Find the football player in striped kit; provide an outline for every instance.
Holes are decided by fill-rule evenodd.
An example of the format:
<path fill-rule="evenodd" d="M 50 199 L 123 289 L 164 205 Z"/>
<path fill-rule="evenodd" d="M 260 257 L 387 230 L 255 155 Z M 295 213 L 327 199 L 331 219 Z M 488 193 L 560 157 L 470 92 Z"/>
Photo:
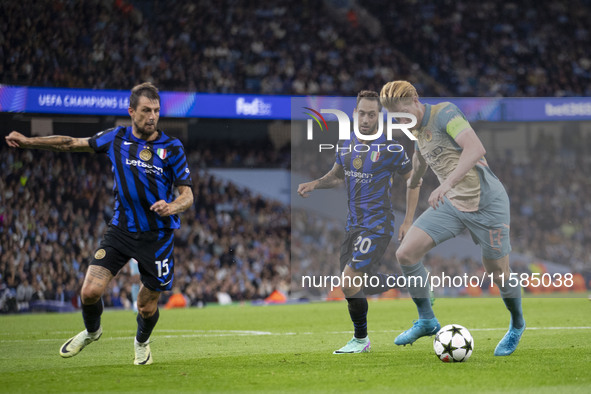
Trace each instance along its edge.
<path fill-rule="evenodd" d="M 158 304 L 161 292 L 172 288 L 174 275 L 174 229 L 181 227 L 178 215 L 193 204 L 192 179 L 182 144 L 178 139 L 168 136 L 157 128 L 160 112 L 160 98 L 158 89 L 150 83 L 144 83 L 134 87 L 131 91 L 128 111 L 133 125 L 126 127 L 117 127 L 99 133 L 89 138 L 74 138 L 60 135 L 28 138 L 15 131 L 6 136 L 7 145 L 15 148 L 46 149 L 61 152 L 93 152 L 106 154 L 111 161 L 114 180 L 115 211 L 99 248 L 95 252 L 85 276 L 81 292 L 82 310 L 83 319 L 86 329 L 68 340 L 60 349 L 60 355 L 65 358 L 77 355 L 85 346 L 99 339 L 102 334 L 101 317 L 103 309 L 102 296 L 110 281 L 131 258 L 138 261 L 142 284 L 138 296 L 137 334 L 134 343 L 136 365 L 151 364 L 153 360 L 149 345 L 149 337 L 159 317 Z"/>
<path fill-rule="evenodd" d="M 339 142 L 334 166 L 326 175 L 313 181 L 300 184 L 298 190 L 299 196 L 306 197 L 312 190 L 336 187 L 344 182 L 348 197 L 348 214 L 345 239 L 342 245 L 340 258 L 343 282 L 342 288 L 348 303 L 349 313 L 355 329 L 354 337 L 344 346 L 333 353 L 343 354 L 369 352 L 371 346 L 367 331 L 367 318 L 368 306 L 366 295 L 377 294 L 388 290 L 394 286 L 387 280 L 395 276 L 375 272 L 377 267 L 394 233 L 394 214 L 390 199 L 390 191 L 395 175 L 399 174 L 405 181 L 410 178 L 411 164 L 404 147 L 394 140 L 387 140 L 383 132 L 376 139 L 379 129 L 379 117 L 383 115 L 378 93 L 371 91 L 361 91 L 358 95 L 355 109 L 361 138 L 352 131 L 350 139 Z M 398 233 L 401 239 L 412 223 L 416 205 L 407 205 L 406 217 Z M 365 274 L 379 278 L 378 286 L 359 286 L 355 278 L 361 278 Z M 410 198 L 416 202 L 418 198 Z"/>

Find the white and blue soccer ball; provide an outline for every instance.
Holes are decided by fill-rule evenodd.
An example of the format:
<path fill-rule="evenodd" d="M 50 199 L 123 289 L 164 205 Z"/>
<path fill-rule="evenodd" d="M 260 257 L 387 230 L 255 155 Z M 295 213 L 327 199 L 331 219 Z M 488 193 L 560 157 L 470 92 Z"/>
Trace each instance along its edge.
<path fill-rule="evenodd" d="M 444 362 L 462 362 L 469 359 L 474 349 L 474 341 L 472 336 L 466 328 L 457 324 L 451 324 L 443 327 L 436 333 L 433 345 L 437 357 Z"/>

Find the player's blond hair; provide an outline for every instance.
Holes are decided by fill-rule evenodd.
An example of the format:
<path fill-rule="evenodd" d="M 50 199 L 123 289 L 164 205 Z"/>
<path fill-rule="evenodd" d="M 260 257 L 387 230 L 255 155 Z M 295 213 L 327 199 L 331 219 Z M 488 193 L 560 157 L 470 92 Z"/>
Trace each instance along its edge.
<path fill-rule="evenodd" d="M 392 81 L 385 84 L 381 90 L 380 95 L 380 100 L 383 106 L 387 108 L 392 108 L 399 103 L 407 100 L 411 100 L 418 96 L 416 89 L 410 82 L 402 80 Z"/>

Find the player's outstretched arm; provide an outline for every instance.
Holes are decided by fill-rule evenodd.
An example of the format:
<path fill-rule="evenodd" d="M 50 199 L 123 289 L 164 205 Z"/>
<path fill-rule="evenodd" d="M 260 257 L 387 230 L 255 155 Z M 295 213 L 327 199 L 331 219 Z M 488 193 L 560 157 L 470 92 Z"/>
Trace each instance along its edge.
<path fill-rule="evenodd" d="M 26 149 L 43 149 L 60 152 L 94 152 L 89 143 L 89 138 L 75 138 L 67 136 L 62 136 L 58 135 L 42 137 L 26 137 L 22 134 L 16 131 L 12 131 L 9 135 L 5 137 L 6 142 L 10 147 Z"/>
<path fill-rule="evenodd" d="M 179 196 L 173 201 L 169 203 L 163 200 L 159 200 L 150 207 L 150 210 L 154 211 L 161 216 L 168 216 L 172 215 L 177 214 L 186 210 L 193 204 L 193 193 L 190 186 L 181 185 L 183 186 L 178 186 Z"/>
<path fill-rule="evenodd" d="M 297 191 L 299 195 L 303 197 L 307 197 L 310 192 L 316 189 L 322 189 L 333 188 L 339 185 L 343 182 L 344 178 L 344 174 L 343 167 L 339 164 L 335 163 L 330 171 L 322 177 L 313 181 L 300 184 Z"/>

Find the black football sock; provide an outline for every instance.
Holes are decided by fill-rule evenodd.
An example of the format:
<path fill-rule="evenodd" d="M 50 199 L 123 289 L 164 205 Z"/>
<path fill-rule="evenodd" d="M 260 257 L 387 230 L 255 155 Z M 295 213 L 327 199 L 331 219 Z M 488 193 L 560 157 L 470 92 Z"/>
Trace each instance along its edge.
<path fill-rule="evenodd" d="M 93 304 L 87 304 L 89 305 L 82 304 L 82 313 L 84 324 L 88 333 L 93 333 L 97 331 L 100 327 L 101 316 L 103 311 L 103 303 L 101 298 L 99 301 Z"/>
<path fill-rule="evenodd" d="M 367 337 L 367 319 L 368 305 L 367 300 L 363 291 L 360 291 L 353 296 L 348 298 L 347 298 L 349 314 L 354 325 L 355 333 L 355 338 L 361 339 Z"/>
<path fill-rule="evenodd" d="M 149 338 L 159 318 L 159 309 L 157 309 L 155 313 L 151 317 L 147 318 L 143 318 L 139 312 L 137 315 L 137 321 L 138 325 L 136 337 L 136 340 L 141 343 L 145 343 Z"/>

